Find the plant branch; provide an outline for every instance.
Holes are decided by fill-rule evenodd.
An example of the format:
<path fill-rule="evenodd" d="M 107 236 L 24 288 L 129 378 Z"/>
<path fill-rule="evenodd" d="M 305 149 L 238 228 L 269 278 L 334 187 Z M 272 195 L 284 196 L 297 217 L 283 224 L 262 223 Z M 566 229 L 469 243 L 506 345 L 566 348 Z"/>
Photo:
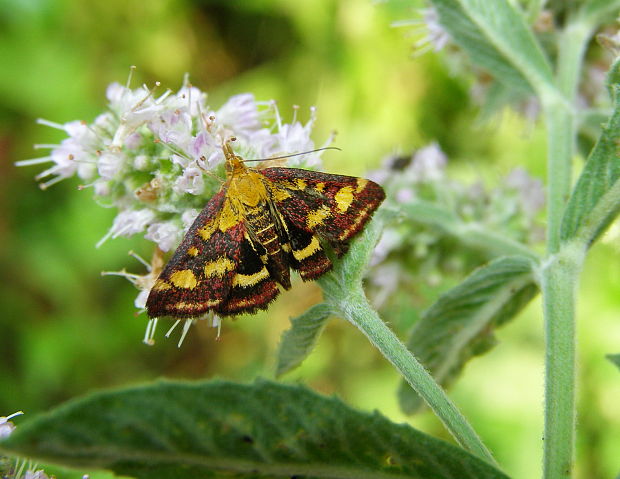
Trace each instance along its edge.
<path fill-rule="evenodd" d="M 339 302 L 339 310 L 342 315 L 362 331 L 371 342 L 402 375 L 431 408 L 462 447 L 471 453 L 497 467 L 496 463 L 491 454 L 473 429 L 440 387 L 431 376 L 404 345 L 379 317 L 369 304 L 361 287 L 357 287 L 353 297 L 349 296 L 346 301 Z"/>
<path fill-rule="evenodd" d="M 575 297 L 578 280 L 585 249 L 582 245 L 571 243 L 563 247 L 542 270 L 541 280 L 545 321 L 546 351 L 544 458 L 544 478 L 571 478 L 574 452 L 575 425 Z"/>
<path fill-rule="evenodd" d="M 556 83 L 563 101 L 559 101 L 558 95 L 541 96 L 547 126 L 548 142 L 548 210 L 547 251 L 550 257 L 541 274 L 546 343 L 544 462 L 544 478 L 571 478 L 574 459 L 575 417 L 575 315 L 576 289 L 585 251 L 584 245 L 570 244 L 561 245 L 561 224 L 572 185 L 572 164 L 576 134 L 574 105 L 585 48 L 592 32 L 590 24 L 578 15 L 568 21 L 558 41 L 559 50 L 557 64 Z"/>

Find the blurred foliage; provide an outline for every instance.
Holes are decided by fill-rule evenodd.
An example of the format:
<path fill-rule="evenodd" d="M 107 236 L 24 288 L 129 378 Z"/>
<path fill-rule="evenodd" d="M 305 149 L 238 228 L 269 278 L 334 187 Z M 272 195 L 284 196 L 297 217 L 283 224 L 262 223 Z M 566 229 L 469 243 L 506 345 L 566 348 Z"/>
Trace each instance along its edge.
<path fill-rule="evenodd" d="M 64 135 L 34 122 L 39 117 L 60 122 L 81 119 L 90 121 L 104 108 L 106 86 L 113 81 L 125 82 L 131 65 L 138 66 L 132 84 L 161 82 L 161 90 L 178 88 L 186 71 L 194 84 L 210 93 L 210 104 L 219 106 L 232 94 L 250 91 L 260 100 L 276 99 L 283 115 L 291 115 L 295 104 L 303 121 L 311 105 L 319 108 L 314 140 L 319 144 L 336 128 L 342 153 L 326 154 L 325 170 L 359 175 L 378 165 L 384 155 L 410 151 L 436 139 L 448 156 L 451 170 L 463 178 L 495 183 L 513 167 L 522 166 L 535 175 L 544 173 L 544 131 L 507 111 L 491 125 L 477 121 L 477 110 L 468 102 L 468 79 L 453 77 L 438 55 L 411 56 L 412 40 L 403 29 L 390 28 L 391 21 L 414 17 L 415 2 L 374 3 L 361 0 L 244 1 L 136 0 L 0 0 L 0 282 L 0 416 L 22 409 L 29 415 L 89 390 L 150 380 L 157 377 L 190 378 L 220 377 L 245 381 L 260 375 L 273 377 L 276 345 L 289 320 L 321 300 L 317 286 L 299 282 L 265 313 L 223 324 L 221 340 L 215 341 L 216 331 L 204 324 L 192 328 L 181 349 L 163 335 L 167 326 L 161 325 L 154 348 L 141 344 L 146 317 L 134 317 L 135 288 L 121 278 L 99 276 L 101 271 L 142 270 L 127 253 L 130 249 L 150 257 L 147 241 L 119 239 L 94 247 L 110 226 L 115 213 L 95 205 L 88 189 L 76 192 L 77 182 L 69 179 L 42 193 L 33 179 L 40 169 L 13 167 L 16 160 L 41 156 L 31 145 L 58 142 Z M 539 304 L 533 304 L 512 325 L 498 333 L 502 345 L 483 358 L 472 362 L 452 394 L 509 475 L 533 478 L 539 468 L 541 451 L 543 346 Z M 583 276 L 580 315 L 581 398 L 579 462 L 589 477 L 610 477 L 617 472 L 620 378 L 603 354 L 618 352 L 620 341 L 620 287 L 618 231 L 612 228 L 603 243 L 595 247 Z M 310 359 L 284 380 L 305 382 L 320 392 L 335 392 L 351 404 L 367 410 L 377 408 L 393 419 L 410 421 L 422 429 L 445 438 L 447 434 L 429 413 L 407 419 L 398 412 L 396 394 L 399 377 L 359 333 L 342 321 L 331 321 Z M 456 280 L 439 281 L 434 277 L 421 282 L 415 295 L 387 321 L 401 329 L 413 323 L 426 306 Z M 604 463 L 593 463 L 604 452 Z"/>

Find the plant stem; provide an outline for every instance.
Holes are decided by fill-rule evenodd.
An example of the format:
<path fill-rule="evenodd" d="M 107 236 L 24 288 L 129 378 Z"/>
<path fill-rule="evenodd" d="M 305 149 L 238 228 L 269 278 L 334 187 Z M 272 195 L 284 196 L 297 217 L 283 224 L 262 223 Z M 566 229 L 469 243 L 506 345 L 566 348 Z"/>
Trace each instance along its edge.
<path fill-rule="evenodd" d="M 557 75 L 557 81 L 558 91 L 552 92 L 541 91 L 541 100 L 544 110 L 548 139 L 548 202 L 547 247 L 549 254 L 555 254 L 560 248 L 560 228 L 565 206 L 570 194 L 571 188 L 572 158 L 574 150 L 575 134 L 574 104 L 582 61 L 586 44 L 592 33 L 591 26 L 578 16 L 574 21 L 569 22 L 560 36 Z"/>
<path fill-rule="evenodd" d="M 548 140 L 548 154 L 547 170 L 548 174 L 547 215 L 547 250 L 550 255 L 558 252 L 560 245 L 560 227 L 566 203 L 569 197 L 571 185 L 571 166 L 573 150 L 574 132 L 574 120 L 567 104 L 554 98 L 547 103 L 543 100 Z"/>
<path fill-rule="evenodd" d="M 541 281 L 545 322 L 546 346 L 544 460 L 544 479 L 571 478 L 574 458 L 575 410 L 575 293 L 584 253 L 582 247 L 560 244 L 561 224 L 566 203 L 570 195 L 572 159 L 576 134 L 573 107 L 586 44 L 591 35 L 591 27 L 577 16 L 568 22 L 558 42 L 559 47 L 557 77 L 558 94 L 546 96 L 542 91 L 541 100 L 544 109 L 548 135 L 548 208 L 547 251 L 550 256 L 549 261 L 542 271 Z"/>
<path fill-rule="evenodd" d="M 546 348 L 545 417 L 544 448 L 544 475 L 545 479 L 569 478 L 572 474 L 575 432 L 575 298 L 577 284 L 585 249 L 582 245 L 564 245 L 559 255 L 553 256 L 542 272 L 543 305 L 545 318 Z"/>
<path fill-rule="evenodd" d="M 357 287 L 355 292 L 344 301 L 339 302 L 339 309 L 343 316 L 361 330 L 371 342 L 392 364 L 435 413 L 461 446 L 466 450 L 497 467 L 497 464 L 489 451 L 484 445 L 473 429 L 440 387 L 400 340 L 396 336 L 379 317 L 369 304 L 361 288 Z"/>

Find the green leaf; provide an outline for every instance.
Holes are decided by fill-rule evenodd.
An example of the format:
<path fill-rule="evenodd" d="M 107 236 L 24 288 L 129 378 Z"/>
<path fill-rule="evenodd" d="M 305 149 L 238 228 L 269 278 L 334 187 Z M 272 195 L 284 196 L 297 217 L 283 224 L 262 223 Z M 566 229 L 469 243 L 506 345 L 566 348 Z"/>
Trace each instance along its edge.
<path fill-rule="evenodd" d="M 538 293 L 533 274 L 533 262 L 527 257 L 513 256 L 500 258 L 475 271 L 459 285 L 442 295 L 424 314 L 421 320 L 414 326 L 407 346 L 433 376 L 438 383 L 444 386 L 450 385 L 458 376 L 468 360 L 489 350 L 495 345 L 494 330 L 515 316 Z M 408 414 L 414 413 L 422 404 L 421 399 L 404 381 L 400 386 L 399 396 L 401 407 Z"/>
<path fill-rule="evenodd" d="M 620 84 L 612 84 L 614 103 L 614 110 L 589 156 L 585 166 L 574 188 L 563 216 L 561 228 L 561 240 L 565 242 L 575 239 L 586 245 L 592 243 L 606 228 L 617 215 L 620 208 L 620 164 L 618 158 L 620 154 Z"/>
<path fill-rule="evenodd" d="M 620 0 L 589 0 L 588 2 L 584 2 L 581 8 L 580 15 L 585 18 L 595 27 L 597 27 L 599 23 L 608 23 L 609 18 L 611 17 L 615 18 L 618 14 L 618 10 L 620 10 Z"/>
<path fill-rule="evenodd" d="M 271 478 L 447 478 L 462 479 L 507 478 L 504 474 L 459 448 L 424 434 L 407 425 L 393 424 L 378 413 L 371 414 L 353 410 L 336 398 L 323 397 L 303 387 L 260 381 L 248 386 L 222 381 L 187 383 L 162 381 L 153 384 L 114 391 L 99 392 L 67 404 L 19 426 L 8 439 L 0 443 L 2 451 L 77 467 L 108 469 L 118 474 L 147 479 L 194 479 L 198 477 Z"/>
<path fill-rule="evenodd" d="M 464 221 L 456 214 L 439 205 L 423 200 L 414 200 L 402 206 L 402 212 L 413 221 L 435 228 L 458 239 L 462 244 L 486 254 L 489 259 L 500 256 L 517 255 L 530 257 L 534 260 L 538 259 L 536 254 L 525 245 L 501 234 L 484 228 L 478 223 Z"/>
<path fill-rule="evenodd" d="M 295 318 L 291 319 L 291 328 L 285 331 L 282 335 L 278 353 L 276 371 L 276 375 L 280 376 L 290 371 L 298 366 L 310 353 L 314 347 L 327 322 L 332 312 L 331 308 L 325 303 L 321 303 L 313 306 L 301 315 Z"/>
<path fill-rule="evenodd" d="M 522 15 L 508 0 L 495 0 L 490 7 L 489 2 L 484 0 L 430 0 L 438 12 L 441 25 L 448 31 L 454 41 L 470 55 L 472 61 L 488 71 L 499 81 L 519 90 L 533 90 L 538 92 L 554 90 L 552 70 L 541 48 Z"/>
<path fill-rule="evenodd" d="M 605 357 L 617 367 L 620 369 L 620 354 L 609 354 Z"/>
<path fill-rule="evenodd" d="M 348 301 L 350 296 L 356 292 L 363 280 L 370 259 L 381 234 L 384 223 L 387 219 L 393 217 L 395 213 L 382 206 L 375 214 L 371 221 L 367 224 L 362 232 L 351 244 L 349 251 L 340 259 L 334 261 L 334 266 L 331 272 L 319 278 L 317 282 L 321 288 L 327 304 L 331 306 L 333 311 L 338 311 L 341 304 Z"/>
<path fill-rule="evenodd" d="M 576 126 L 578 134 L 577 142 L 578 148 L 578 152 L 584 157 L 588 156 L 596 143 L 601 133 L 601 128 L 607 121 L 611 114 L 611 109 L 588 109 L 577 113 L 576 118 Z"/>

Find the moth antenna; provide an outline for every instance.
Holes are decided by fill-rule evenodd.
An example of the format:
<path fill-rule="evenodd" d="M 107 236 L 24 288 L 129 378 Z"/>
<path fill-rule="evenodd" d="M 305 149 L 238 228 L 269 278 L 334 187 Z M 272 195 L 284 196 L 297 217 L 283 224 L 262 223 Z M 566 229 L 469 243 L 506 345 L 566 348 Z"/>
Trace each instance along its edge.
<path fill-rule="evenodd" d="M 277 159 L 282 159 L 312 153 L 327 150 L 334 150 L 343 151 L 337 147 L 323 147 L 317 149 L 286 155 L 279 156 L 267 158 L 247 160 L 244 160 L 244 162 L 250 162 L 267 161 Z"/>

